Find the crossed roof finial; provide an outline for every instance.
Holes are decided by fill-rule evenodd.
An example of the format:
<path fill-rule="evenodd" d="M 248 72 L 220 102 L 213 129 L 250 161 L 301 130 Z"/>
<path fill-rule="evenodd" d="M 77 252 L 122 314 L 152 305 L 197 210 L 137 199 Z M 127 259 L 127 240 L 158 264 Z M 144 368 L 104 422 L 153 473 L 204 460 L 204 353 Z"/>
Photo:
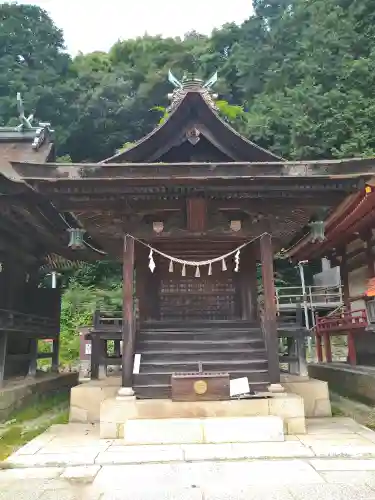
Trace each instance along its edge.
<path fill-rule="evenodd" d="M 30 114 L 26 119 L 22 97 L 20 92 L 18 92 L 17 95 L 17 107 L 19 115 L 20 125 L 16 128 L 19 130 L 28 129 L 32 129 L 33 127 L 32 122 L 34 118 L 34 114 Z"/>

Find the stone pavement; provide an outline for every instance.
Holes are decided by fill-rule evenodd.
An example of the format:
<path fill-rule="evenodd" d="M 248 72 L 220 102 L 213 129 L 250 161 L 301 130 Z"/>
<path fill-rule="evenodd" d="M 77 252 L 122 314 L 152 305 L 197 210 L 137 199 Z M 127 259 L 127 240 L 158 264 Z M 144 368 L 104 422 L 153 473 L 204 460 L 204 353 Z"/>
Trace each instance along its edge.
<path fill-rule="evenodd" d="M 123 446 L 120 440 L 99 440 L 97 428 L 81 425 L 55 426 L 41 436 L 32 441 L 9 458 L 5 464 L 14 468 L 0 470 L 0 500 L 86 500 L 129 500 L 197 500 L 254 500 L 302 500 L 317 497 L 321 500 L 375 499 L 375 433 L 347 418 L 315 419 L 308 422 L 308 435 L 291 436 L 284 442 L 217 445 Z"/>

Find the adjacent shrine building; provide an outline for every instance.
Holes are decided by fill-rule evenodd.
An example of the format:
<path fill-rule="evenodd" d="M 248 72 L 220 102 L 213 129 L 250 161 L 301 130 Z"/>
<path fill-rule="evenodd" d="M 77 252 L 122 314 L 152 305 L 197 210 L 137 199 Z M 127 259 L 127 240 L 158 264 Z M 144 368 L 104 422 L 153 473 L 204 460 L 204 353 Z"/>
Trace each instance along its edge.
<path fill-rule="evenodd" d="M 106 257 L 123 261 L 123 318 L 107 318 L 104 311 L 98 311 L 92 333 L 95 360 L 106 360 L 105 340 L 123 341 L 123 348 L 112 361 L 122 365 L 122 395 L 136 394 L 139 398 L 169 397 L 171 373 L 199 370 L 227 372 L 233 377 L 247 376 L 252 387 L 259 391 L 280 381 L 278 342 L 280 330 L 276 315 L 273 261 L 276 254 L 289 246 L 292 240 L 307 234 L 316 240 L 324 238 L 322 219 L 349 196 L 363 191 L 375 172 L 375 160 L 352 159 L 329 161 L 288 162 L 242 137 L 219 115 L 211 89 L 212 80 L 207 83 L 194 79 L 180 82 L 173 78 L 174 88 L 167 120 L 132 147 L 96 164 L 57 164 L 48 157 L 12 158 L 10 169 L 18 178 L 23 190 L 16 201 L 31 192 L 37 202 L 49 203 L 71 229 L 71 246 L 83 249 L 75 251 L 78 259 Z M 139 369 L 133 370 L 134 354 L 138 354 Z M 258 283 L 257 266 L 260 262 L 262 283 Z M 93 368 L 93 377 L 98 375 L 98 362 Z M 64 253 L 55 245 L 54 253 Z"/>

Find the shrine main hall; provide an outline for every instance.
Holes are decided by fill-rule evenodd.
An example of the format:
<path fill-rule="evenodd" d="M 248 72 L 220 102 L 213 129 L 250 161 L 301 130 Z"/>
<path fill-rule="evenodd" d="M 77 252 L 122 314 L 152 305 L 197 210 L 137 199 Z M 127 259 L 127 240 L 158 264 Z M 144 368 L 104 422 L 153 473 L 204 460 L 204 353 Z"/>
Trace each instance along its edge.
<path fill-rule="evenodd" d="M 274 259 L 292 244 L 309 234 L 313 243 L 324 239 L 324 218 L 353 194 L 371 186 L 375 170 L 375 159 L 353 159 L 306 161 L 287 161 L 253 143 L 236 132 L 219 113 L 211 87 L 215 79 L 205 82 L 195 79 L 179 81 L 171 77 L 174 87 L 166 119 L 148 135 L 130 147 L 99 163 L 70 164 L 56 163 L 51 125 L 43 123 L 34 128 L 23 115 L 19 128 L 0 128 L 1 205 L 0 224 L 1 289 L 0 364 L 0 384 L 12 377 L 34 373 L 37 354 L 35 345 L 38 338 L 53 339 L 53 369 L 58 369 L 60 291 L 38 287 L 38 269 L 43 265 L 52 267 L 59 259 L 92 262 L 100 259 L 121 261 L 123 269 L 123 314 L 115 318 L 104 311 L 97 311 L 87 333 L 92 343 L 91 368 L 92 387 L 104 387 L 113 400 L 155 400 L 204 397 L 205 391 L 224 391 L 229 400 L 228 380 L 247 378 L 252 394 L 281 391 L 279 338 L 291 338 L 295 349 L 287 361 L 297 375 L 305 374 L 304 344 L 306 333 L 298 315 L 283 322 L 277 316 L 275 300 Z M 181 393 L 173 395 L 173 376 L 179 374 L 182 379 L 175 384 L 187 384 L 186 375 L 195 373 L 206 378 L 201 385 L 181 388 Z M 114 384 L 102 372 L 109 364 L 121 367 L 121 375 Z M 114 342 L 114 350 L 108 353 L 108 342 Z M 10 326 L 15 317 L 18 322 L 17 329 Z"/>

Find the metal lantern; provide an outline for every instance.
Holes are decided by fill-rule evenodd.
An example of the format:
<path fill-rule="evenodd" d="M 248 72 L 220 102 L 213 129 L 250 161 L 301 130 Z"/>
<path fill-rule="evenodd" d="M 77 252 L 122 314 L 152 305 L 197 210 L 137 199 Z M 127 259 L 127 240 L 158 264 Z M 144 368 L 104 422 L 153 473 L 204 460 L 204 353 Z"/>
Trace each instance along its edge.
<path fill-rule="evenodd" d="M 315 221 L 310 223 L 311 233 L 311 242 L 315 243 L 316 242 L 321 242 L 325 240 L 325 226 L 323 221 Z"/>
<path fill-rule="evenodd" d="M 70 248 L 74 250 L 83 249 L 84 247 L 83 237 L 85 232 L 85 230 L 81 228 L 72 228 L 67 231 L 70 233 L 69 249 Z"/>

